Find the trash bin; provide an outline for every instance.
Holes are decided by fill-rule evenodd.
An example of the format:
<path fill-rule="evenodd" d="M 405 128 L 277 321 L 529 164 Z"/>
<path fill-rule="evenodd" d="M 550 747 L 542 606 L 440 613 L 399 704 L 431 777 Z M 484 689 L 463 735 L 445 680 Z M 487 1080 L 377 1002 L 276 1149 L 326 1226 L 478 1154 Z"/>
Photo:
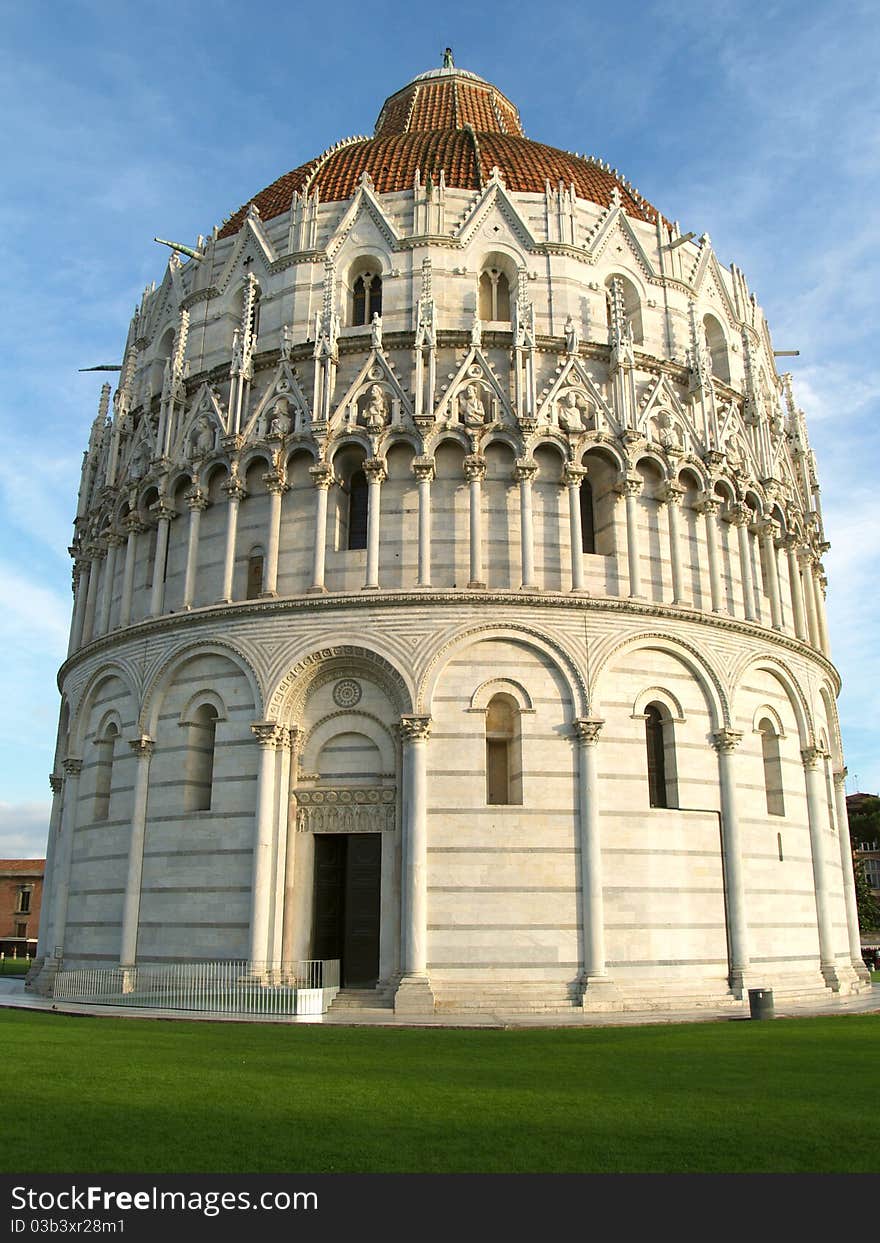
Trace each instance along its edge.
<path fill-rule="evenodd" d="M 750 989 L 748 991 L 751 1019 L 772 1019 L 774 1015 L 774 1002 L 772 989 Z"/>

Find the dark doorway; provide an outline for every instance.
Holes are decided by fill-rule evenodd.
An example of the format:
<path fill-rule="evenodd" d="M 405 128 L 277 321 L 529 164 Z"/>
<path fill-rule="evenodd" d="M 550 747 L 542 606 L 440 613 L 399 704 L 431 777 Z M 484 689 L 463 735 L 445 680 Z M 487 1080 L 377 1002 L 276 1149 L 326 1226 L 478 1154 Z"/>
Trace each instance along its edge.
<path fill-rule="evenodd" d="M 342 987 L 372 987 L 377 982 L 379 971 L 380 885 L 381 881 L 381 834 L 318 834 L 315 838 L 315 887 L 313 957 L 317 959 L 340 959 Z"/>

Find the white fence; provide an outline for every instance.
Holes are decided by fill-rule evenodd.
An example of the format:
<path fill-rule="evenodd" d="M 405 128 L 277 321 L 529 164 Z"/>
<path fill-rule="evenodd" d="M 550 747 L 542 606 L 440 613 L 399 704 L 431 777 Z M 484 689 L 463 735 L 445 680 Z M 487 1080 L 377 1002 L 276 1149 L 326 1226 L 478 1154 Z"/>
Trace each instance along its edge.
<path fill-rule="evenodd" d="M 258 1016 L 312 1015 L 326 1012 L 339 987 L 339 960 L 304 960 L 294 963 L 272 964 L 232 961 L 136 965 L 132 967 L 86 968 L 58 972 L 54 982 L 53 999 L 89 1004 L 236 1014 Z"/>

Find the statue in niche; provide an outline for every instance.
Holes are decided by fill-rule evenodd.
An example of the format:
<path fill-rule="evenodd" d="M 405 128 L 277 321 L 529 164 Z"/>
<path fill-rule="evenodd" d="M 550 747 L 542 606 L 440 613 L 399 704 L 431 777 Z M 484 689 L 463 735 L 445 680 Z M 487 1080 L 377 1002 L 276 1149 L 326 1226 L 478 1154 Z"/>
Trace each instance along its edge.
<path fill-rule="evenodd" d="M 678 426 L 672 415 L 667 411 L 661 410 L 655 420 L 657 431 L 657 440 L 661 447 L 668 452 L 675 453 L 681 453 L 684 446 Z"/>
<path fill-rule="evenodd" d="M 486 421 L 486 412 L 478 385 L 472 382 L 467 385 L 464 393 L 459 396 L 459 409 L 461 420 L 466 427 L 479 427 L 484 425 Z"/>
<path fill-rule="evenodd" d="M 203 414 L 196 420 L 195 432 L 190 441 L 190 458 L 199 458 L 211 452 L 214 447 L 214 430 L 209 418 Z"/>
<path fill-rule="evenodd" d="M 290 404 L 288 399 L 282 395 L 275 403 L 269 421 L 269 436 L 284 437 L 290 433 L 293 423 L 290 413 Z"/>
<path fill-rule="evenodd" d="M 388 399 L 380 384 L 373 384 L 369 391 L 369 400 L 363 416 L 364 424 L 371 433 L 379 433 L 386 424 L 388 417 Z"/>
<path fill-rule="evenodd" d="M 744 449 L 740 439 L 735 433 L 730 435 L 726 445 L 726 453 L 729 465 L 732 470 L 736 472 L 740 471 L 745 467 L 746 461 Z"/>
<path fill-rule="evenodd" d="M 129 473 L 129 477 L 133 479 L 139 479 L 143 477 L 146 472 L 147 466 L 149 459 L 149 452 L 145 439 L 141 438 L 137 444 L 130 460 Z"/>
<path fill-rule="evenodd" d="M 579 334 L 572 316 L 569 314 L 565 322 L 564 329 L 565 342 L 566 352 L 570 355 L 578 353 L 579 344 Z"/>
<path fill-rule="evenodd" d="M 373 349 L 382 350 L 382 318 L 377 311 L 373 313 L 371 324 L 371 344 Z"/>
<path fill-rule="evenodd" d="M 584 394 L 575 390 L 569 390 L 558 407 L 558 419 L 560 427 L 568 433 L 579 433 L 585 431 L 591 426 L 593 421 L 590 403 Z"/>

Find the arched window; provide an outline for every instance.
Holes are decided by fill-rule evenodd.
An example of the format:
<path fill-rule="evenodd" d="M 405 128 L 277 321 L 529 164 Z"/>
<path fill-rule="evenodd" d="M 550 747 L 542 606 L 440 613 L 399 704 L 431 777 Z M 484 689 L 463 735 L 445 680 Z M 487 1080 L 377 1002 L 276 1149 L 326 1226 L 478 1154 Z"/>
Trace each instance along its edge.
<path fill-rule="evenodd" d="M 493 321 L 511 323 L 510 286 L 507 276 L 497 268 L 489 267 L 481 273 L 479 281 L 479 319 L 487 323 Z"/>
<path fill-rule="evenodd" d="M 348 525 L 348 546 L 350 550 L 366 548 L 367 543 L 368 496 L 369 492 L 366 476 L 363 470 L 358 470 L 352 475 L 349 486 Z"/>
<path fill-rule="evenodd" d="M 355 279 L 352 289 L 352 314 L 351 323 L 355 326 L 367 325 L 371 323 L 374 314 L 382 315 L 382 278 L 376 273 L 366 272 Z"/>
<path fill-rule="evenodd" d="M 591 554 L 596 552 L 595 537 L 595 525 L 593 491 L 589 480 L 585 478 L 581 480 L 580 493 L 580 509 L 582 540 L 582 552 Z"/>
<path fill-rule="evenodd" d="M 108 819 L 112 787 L 112 778 L 115 742 L 118 735 L 116 723 L 110 722 L 107 726 L 102 737 L 96 741 L 95 748 L 96 753 L 95 766 L 95 790 L 93 818 L 96 822 Z"/>
<path fill-rule="evenodd" d="M 726 382 L 730 381 L 730 373 L 726 338 L 719 322 L 710 314 L 703 317 L 703 327 L 706 349 L 710 359 L 713 375 Z"/>
<path fill-rule="evenodd" d="M 486 718 L 486 756 L 487 804 L 521 805 L 523 801 L 522 790 L 522 766 L 520 720 L 518 706 L 511 696 L 504 694 L 494 695 L 488 706 Z"/>
<path fill-rule="evenodd" d="M 195 712 L 189 727 L 190 732 L 185 771 L 185 806 L 187 811 L 210 810 L 212 803 L 212 793 L 214 766 L 216 725 L 218 714 L 216 708 L 210 704 L 203 704 Z"/>
<path fill-rule="evenodd" d="M 778 735 L 771 720 L 765 717 L 759 723 L 758 728 L 761 734 L 762 755 L 767 812 L 770 815 L 785 816 L 782 770 Z"/>
<path fill-rule="evenodd" d="M 257 599 L 263 591 L 264 569 L 264 555 L 261 548 L 253 548 L 248 556 L 247 571 L 246 599 Z"/>
<path fill-rule="evenodd" d="M 645 724 L 649 805 L 656 808 L 676 808 L 678 803 L 673 724 L 668 712 L 661 704 L 651 703 L 645 709 Z"/>

